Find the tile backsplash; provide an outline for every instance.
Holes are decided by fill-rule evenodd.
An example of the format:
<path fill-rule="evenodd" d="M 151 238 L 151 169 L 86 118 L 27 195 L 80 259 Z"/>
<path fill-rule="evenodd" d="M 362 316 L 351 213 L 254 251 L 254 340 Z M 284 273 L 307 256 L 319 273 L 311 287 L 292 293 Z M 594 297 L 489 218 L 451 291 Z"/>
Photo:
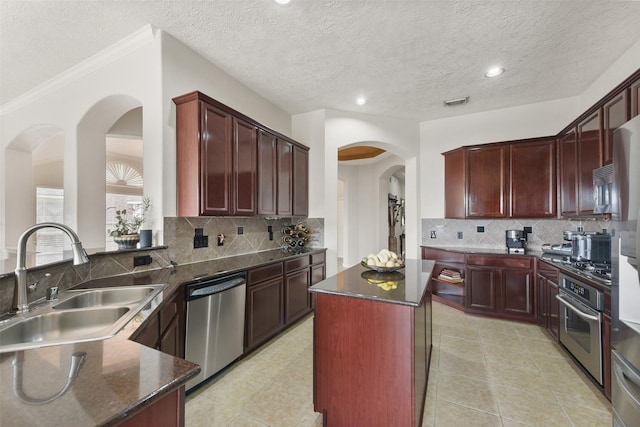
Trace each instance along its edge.
<path fill-rule="evenodd" d="M 61 292 L 88 280 L 134 273 L 138 273 L 170 266 L 172 261 L 178 265 L 255 252 L 282 248 L 282 228 L 286 225 L 302 222 L 311 230 L 308 247 L 324 247 L 324 222 L 323 218 L 277 219 L 252 218 L 210 217 L 186 218 L 166 217 L 164 221 L 164 246 L 154 248 L 96 253 L 89 256 L 89 263 L 75 266 L 69 261 L 57 262 L 28 269 L 27 280 L 29 284 L 39 282 L 35 292 L 30 292 L 28 298 L 30 302 L 43 297 L 48 287 L 58 286 Z M 8 312 L 11 308 L 14 288 L 14 274 L 0 274 L 0 314 Z M 209 236 L 208 247 L 193 249 L 193 238 L 196 228 L 203 228 L 203 234 Z M 152 263 L 148 265 L 133 267 L 133 258 L 143 255 L 151 255 Z M 217 246 L 217 234 L 225 234 L 224 246 Z M 272 228 L 273 240 L 269 240 L 268 226 Z"/>
<path fill-rule="evenodd" d="M 563 243 L 563 231 L 568 230 L 574 231 L 581 227 L 586 231 L 601 231 L 609 229 L 610 222 L 605 220 L 587 219 L 577 220 L 541 219 L 442 219 L 422 218 L 422 245 L 429 246 L 459 246 L 496 249 L 505 248 L 505 230 L 521 230 L 525 227 L 532 227 L 532 232 L 528 237 L 527 247 L 532 250 L 540 251 L 543 243 Z M 483 233 L 478 231 L 479 227 L 484 229 Z M 460 233 L 463 238 L 458 238 Z"/>
<path fill-rule="evenodd" d="M 283 244 L 282 239 L 282 228 L 287 225 L 301 222 L 311 229 L 309 247 L 324 247 L 324 218 L 280 218 L 276 219 L 264 218 L 236 217 L 164 217 L 164 244 L 168 246 L 170 259 L 180 265 L 212 259 L 281 248 Z M 208 247 L 194 248 L 194 236 L 197 229 L 202 229 L 202 234 L 208 237 Z M 218 235 L 224 235 L 224 242 L 222 246 L 218 246 Z M 273 240 L 270 240 L 269 226 L 271 227 Z"/>

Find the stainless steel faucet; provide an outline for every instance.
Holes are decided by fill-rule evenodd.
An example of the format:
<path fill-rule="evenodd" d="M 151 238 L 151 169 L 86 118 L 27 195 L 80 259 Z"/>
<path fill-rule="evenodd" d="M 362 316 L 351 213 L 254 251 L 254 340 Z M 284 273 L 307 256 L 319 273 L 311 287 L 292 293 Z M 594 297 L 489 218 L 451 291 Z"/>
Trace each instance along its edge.
<path fill-rule="evenodd" d="M 41 223 L 33 226 L 24 231 L 18 240 L 17 257 L 17 265 L 15 271 L 15 285 L 12 310 L 17 313 L 26 313 L 29 309 L 28 304 L 26 256 L 26 246 L 28 238 L 37 230 L 45 228 L 54 228 L 59 229 L 65 232 L 72 242 L 73 260 L 74 266 L 88 262 L 88 258 L 76 233 L 66 225 L 57 223 Z"/>

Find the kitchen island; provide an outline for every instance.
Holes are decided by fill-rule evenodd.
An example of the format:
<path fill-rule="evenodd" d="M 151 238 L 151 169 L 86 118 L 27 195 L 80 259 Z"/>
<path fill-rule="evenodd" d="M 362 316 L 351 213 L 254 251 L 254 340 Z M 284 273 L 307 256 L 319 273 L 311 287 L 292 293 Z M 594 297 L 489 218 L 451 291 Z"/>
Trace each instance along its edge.
<path fill-rule="evenodd" d="M 406 260 L 404 268 L 392 273 L 377 273 L 358 264 L 311 287 L 310 291 L 316 299 L 314 323 L 314 410 L 323 414 L 324 426 L 358 425 L 375 426 L 421 426 L 427 385 L 432 339 L 430 280 L 434 262 L 426 260 Z"/>

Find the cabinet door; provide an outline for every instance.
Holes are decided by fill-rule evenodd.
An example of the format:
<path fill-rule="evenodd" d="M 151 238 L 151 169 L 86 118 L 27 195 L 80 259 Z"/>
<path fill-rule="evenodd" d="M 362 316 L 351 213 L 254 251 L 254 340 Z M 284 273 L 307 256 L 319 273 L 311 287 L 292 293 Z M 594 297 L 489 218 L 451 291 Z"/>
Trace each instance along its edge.
<path fill-rule="evenodd" d="M 612 158 L 613 134 L 616 129 L 630 119 L 629 114 L 629 99 L 627 90 L 624 90 L 610 101 L 603 106 L 603 137 L 604 139 L 603 164 L 608 164 L 612 162 Z"/>
<path fill-rule="evenodd" d="M 158 316 L 154 316 L 145 327 L 141 330 L 136 332 L 134 336 L 131 339 L 136 342 L 145 346 L 156 349 L 159 338 L 159 320 Z"/>
<path fill-rule="evenodd" d="M 557 342 L 559 342 L 559 328 L 560 304 L 556 297 L 559 288 L 557 283 L 551 280 L 547 280 L 547 286 L 546 290 L 548 313 L 548 319 L 547 328 L 550 334 L 554 337 Z"/>
<path fill-rule="evenodd" d="M 640 115 L 640 78 L 630 85 L 630 98 L 631 104 L 630 113 L 630 118 L 636 117 L 636 116 Z"/>
<path fill-rule="evenodd" d="M 232 187 L 232 116 L 225 112 L 201 101 L 201 196 L 200 204 L 201 208 L 200 215 L 232 215 L 232 199 L 231 195 Z M 181 191 L 189 191 L 189 189 L 181 189 Z M 192 192 L 198 189 L 191 189 Z"/>
<path fill-rule="evenodd" d="M 577 184 L 578 188 L 578 215 L 593 215 L 594 204 L 593 193 L 593 178 L 592 171 L 602 165 L 601 122 L 601 116 L 599 110 L 578 125 L 578 180 Z"/>
<path fill-rule="evenodd" d="M 465 180 L 466 164 L 466 150 L 462 148 L 444 153 L 445 181 L 445 218 L 466 218 L 465 200 L 466 196 L 466 184 Z"/>
<path fill-rule="evenodd" d="M 163 352 L 177 357 L 184 358 L 184 354 L 185 332 L 184 327 L 185 323 L 184 302 L 184 295 L 182 290 L 178 290 L 172 300 L 165 304 L 159 313 L 160 325 L 160 333 L 159 342 L 157 347 Z"/>
<path fill-rule="evenodd" d="M 295 145 L 293 148 L 293 216 L 308 216 L 308 151 Z"/>
<path fill-rule="evenodd" d="M 502 281 L 501 285 L 500 306 L 500 310 L 502 313 L 530 320 L 535 319 L 533 299 L 534 290 L 531 270 L 515 269 L 502 269 L 501 274 Z"/>
<path fill-rule="evenodd" d="M 260 129 L 258 143 L 258 166 L 257 170 L 258 188 L 258 202 L 257 211 L 258 215 L 277 215 L 276 205 L 277 199 L 277 140 L 275 136 Z"/>
<path fill-rule="evenodd" d="M 293 144 L 283 139 L 277 139 L 277 211 L 278 215 L 287 216 L 293 214 Z"/>
<path fill-rule="evenodd" d="M 256 125 L 234 118 L 233 175 L 233 191 L 232 193 L 234 197 L 233 214 L 241 216 L 255 216 L 257 210 L 256 205 L 257 183 L 256 179 L 257 159 L 257 142 L 258 138 Z"/>
<path fill-rule="evenodd" d="M 536 278 L 536 295 L 535 293 L 536 308 L 538 324 L 546 329 L 547 329 L 548 319 L 547 288 L 547 280 L 543 275 L 538 274 Z"/>
<path fill-rule="evenodd" d="M 281 276 L 258 284 L 252 284 L 247 287 L 246 312 L 247 316 L 246 335 L 246 345 L 247 349 L 252 348 L 265 341 L 276 333 L 284 326 L 282 313 L 283 311 L 283 279 Z"/>
<path fill-rule="evenodd" d="M 496 145 L 487 147 L 468 149 L 467 154 L 467 174 L 466 178 L 467 194 L 467 217 L 491 217 L 502 218 L 507 216 L 506 204 L 508 176 L 508 168 L 507 145 Z"/>
<path fill-rule="evenodd" d="M 569 217 L 576 216 L 577 210 L 577 181 L 578 169 L 577 142 L 575 129 L 571 129 L 559 137 L 558 142 L 558 172 L 559 178 L 560 204 L 559 209 L 561 217 Z"/>
<path fill-rule="evenodd" d="M 308 289 L 310 281 L 310 268 L 306 268 L 293 272 L 286 275 L 284 287 L 285 301 L 285 324 L 293 322 L 311 311 L 311 308 Z"/>
<path fill-rule="evenodd" d="M 556 217 L 556 168 L 555 161 L 556 157 L 555 140 L 550 140 L 535 142 L 515 143 L 510 145 L 510 216 L 517 218 L 531 218 Z"/>
<path fill-rule="evenodd" d="M 498 301 L 499 271 L 493 268 L 487 268 L 472 266 L 467 266 L 466 287 L 466 305 L 469 311 L 495 313 L 498 311 Z"/>

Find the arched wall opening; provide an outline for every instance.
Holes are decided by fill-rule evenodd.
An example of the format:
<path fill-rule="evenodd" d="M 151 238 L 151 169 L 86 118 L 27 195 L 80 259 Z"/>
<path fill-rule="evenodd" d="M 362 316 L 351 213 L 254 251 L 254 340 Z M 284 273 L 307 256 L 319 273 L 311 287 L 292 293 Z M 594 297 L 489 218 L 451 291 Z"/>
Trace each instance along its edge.
<path fill-rule="evenodd" d="M 63 187 L 62 171 L 63 167 L 62 153 L 65 143 L 65 135 L 62 128 L 50 124 L 41 124 L 31 126 L 20 133 L 6 146 L 4 157 L 5 207 L 5 247 L 15 249 L 18 239 L 24 230 L 36 222 L 36 186 L 44 184 L 50 186 Z M 28 251 L 35 251 L 35 239 L 29 239 Z"/>
<path fill-rule="evenodd" d="M 338 179 L 344 183 L 344 196 L 342 212 L 338 212 L 339 217 L 337 222 L 343 224 L 343 228 L 338 245 L 338 253 L 342 252 L 343 266 L 349 266 L 359 263 L 362 257 L 372 252 L 377 252 L 381 249 L 389 247 L 388 203 L 389 189 L 389 179 L 392 175 L 400 170 L 405 171 L 405 160 L 396 154 L 399 150 L 395 145 L 380 141 L 358 141 L 339 147 L 340 148 L 366 145 L 381 148 L 388 152 L 377 158 L 347 162 L 338 162 Z M 417 198 L 415 194 L 410 195 L 402 194 L 406 198 L 411 197 L 413 204 L 417 206 Z M 407 225 L 407 229 L 416 232 L 416 225 Z"/>
<path fill-rule="evenodd" d="M 105 244 L 106 200 L 106 182 L 105 178 L 106 156 L 106 136 L 118 120 L 128 112 L 142 105 L 140 101 L 128 95 L 112 95 L 101 100 L 94 104 L 81 119 L 77 127 L 77 135 L 75 159 L 75 168 L 66 168 L 65 173 L 73 174 L 68 181 L 73 183 L 75 188 L 68 190 L 69 197 L 65 197 L 65 212 L 76 212 L 76 218 L 66 218 L 70 224 L 76 221 L 78 233 L 81 237 L 86 248 L 103 248 Z"/>

